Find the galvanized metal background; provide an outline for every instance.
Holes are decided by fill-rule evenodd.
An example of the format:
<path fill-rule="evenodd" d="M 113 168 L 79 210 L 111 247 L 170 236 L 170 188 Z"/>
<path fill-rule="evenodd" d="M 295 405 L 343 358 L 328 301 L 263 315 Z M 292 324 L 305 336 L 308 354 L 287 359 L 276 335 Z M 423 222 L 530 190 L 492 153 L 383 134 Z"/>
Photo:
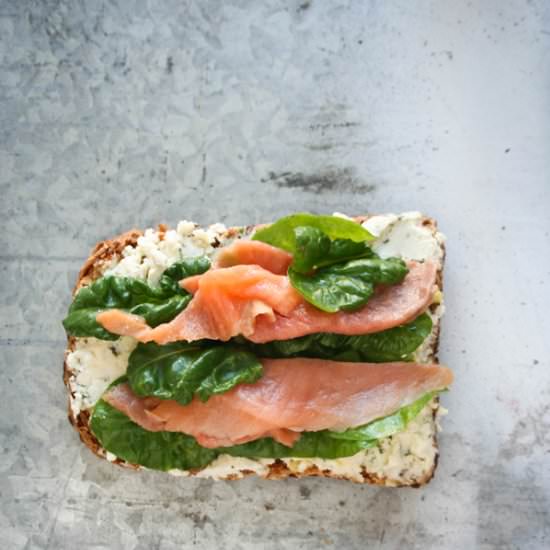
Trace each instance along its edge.
<path fill-rule="evenodd" d="M 233 548 L 541 548 L 550 546 L 550 360 L 548 316 L 550 309 L 550 10 L 547 1 L 532 1 L 255 2 L 35 1 L 0 1 L 0 374 L 0 547 L 5 548 Z M 391 490 L 320 479 L 275 482 L 250 479 L 233 483 L 178 479 L 154 472 L 135 474 L 96 459 L 79 441 L 65 419 L 66 395 L 60 379 L 65 335 L 61 325 L 77 270 L 94 243 L 126 229 L 187 218 L 203 222 L 251 223 L 302 210 L 353 213 L 420 210 L 437 218 L 448 239 L 446 278 L 447 313 L 442 332 L 441 359 L 455 369 L 457 383 L 443 401 L 450 411 L 441 436 L 441 461 L 435 480 L 423 490 Z"/>

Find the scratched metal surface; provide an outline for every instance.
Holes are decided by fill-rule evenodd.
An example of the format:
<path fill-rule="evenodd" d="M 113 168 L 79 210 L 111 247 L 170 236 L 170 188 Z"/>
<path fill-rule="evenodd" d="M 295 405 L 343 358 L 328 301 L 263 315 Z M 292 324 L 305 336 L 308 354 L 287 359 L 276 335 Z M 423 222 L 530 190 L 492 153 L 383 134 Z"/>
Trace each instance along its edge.
<path fill-rule="evenodd" d="M 153 2 L 0 1 L 0 218 L 0 345 L 0 547 L 5 548 L 81 548 L 320 548 L 541 548 L 550 546 L 550 352 L 546 319 L 550 306 L 550 195 L 550 9 L 542 1 L 310 2 Z M 419 209 L 436 217 L 449 240 L 446 279 L 448 313 L 443 328 L 440 358 L 456 370 L 456 385 L 442 400 L 450 410 L 440 439 L 442 456 L 435 480 L 423 490 L 388 490 L 329 480 L 219 482 L 178 479 L 154 472 L 134 474 L 94 458 L 67 424 L 61 374 L 64 335 L 60 324 L 79 265 L 95 242 L 133 226 L 144 227 L 183 218 L 241 224 L 265 220 L 298 209 L 357 213 Z"/>

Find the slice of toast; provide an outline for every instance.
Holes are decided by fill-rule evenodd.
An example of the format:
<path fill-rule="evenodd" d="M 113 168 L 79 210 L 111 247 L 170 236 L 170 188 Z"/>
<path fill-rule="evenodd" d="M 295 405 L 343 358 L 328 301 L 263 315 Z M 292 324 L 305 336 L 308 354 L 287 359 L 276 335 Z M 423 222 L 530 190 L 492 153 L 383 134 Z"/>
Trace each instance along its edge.
<path fill-rule="evenodd" d="M 222 455 L 205 468 L 187 471 L 170 471 L 173 475 L 234 479 L 254 474 L 271 479 L 290 477 L 321 476 L 386 486 L 420 486 L 428 482 L 433 476 L 438 460 L 437 431 L 438 398 L 434 398 L 403 432 L 382 440 L 378 446 L 362 451 L 355 456 L 332 460 L 295 458 L 253 460 Z M 140 277 L 154 284 L 172 256 L 191 252 L 211 254 L 218 247 L 250 233 L 254 227 L 224 229 L 219 223 L 205 231 L 191 222 L 181 222 L 174 231 L 161 224 L 156 231 L 132 230 L 112 239 L 98 243 L 80 270 L 74 293 L 105 273 Z M 93 405 L 110 382 L 125 372 L 129 355 L 136 344 L 131 338 L 123 338 L 115 342 L 69 337 L 64 364 L 64 381 L 69 393 L 69 420 L 78 431 L 81 439 L 95 454 L 122 466 L 137 469 L 142 467 L 124 461 L 103 449 L 88 427 Z M 436 222 L 415 212 L 399 216 L 391 215 L 354 218 L 378 237 L 373 246 L 381 256 L 400 255 L 407 259 L 432 259 L 438 262 L 437 283 L 440 291 L 434 293 L 434 302 L 429 309 L 433 324 L 432 332 L 416 353 L 416 362 L 436 362 L 440 322 L 443 311 L 442 296 L 442 277 L 444 254 L 444 236 L 437 231 Z"/>

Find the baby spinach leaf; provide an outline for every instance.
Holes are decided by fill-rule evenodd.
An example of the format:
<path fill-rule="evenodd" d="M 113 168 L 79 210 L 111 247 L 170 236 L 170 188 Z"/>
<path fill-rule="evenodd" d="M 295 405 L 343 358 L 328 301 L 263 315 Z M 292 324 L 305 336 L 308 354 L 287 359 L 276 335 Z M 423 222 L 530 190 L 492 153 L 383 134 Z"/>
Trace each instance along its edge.
<path fill-rule="evenodd" d="M 374 292 L 374 283 L 357 278 L 345 277 L 323 270 L 311 276 L 304 275 L 289 269 L 288 275 L 292 286 L 311 304 L 325 312 L 333 313 L 343 310 L 351 311 L 359 308 L 366 304 Z"/>
<path fill-rule="evenodd" d="M 214 460 L 219 453 L 217 451 L 200 446 L 193 437 L 181 433 L 169 432 L 151 432 L 144 429 L 133 422 L 124 414 L 101 399 L 95 406 L 90 421 L 90 428 L 99 441 L 103 448 L 120 458 L 128 462 L 141 465 L 153 469 L 165 471 L 172 469 L 180 469 L 184 470 L 204 467 Z"/>
<path fill-rule="evenodd" d="M 199 256 L 186 258 L 173 264 L 165 270 L 160 279 L 159 286 L 168 294 L 180 294 L 184 295 L 189 294 L 178 284 L 181 280 L 194 275 L 198 275 L 207 271 L 210 267 L 210 259 L 206 256 Z"/>
<path fill-rule="evenodd" d="M 209 268 L 210 262 L 205 256 L 196 258 L 188 258 L 174 264 L 166 270 L 162 276 L 158 287 L 154 287 L 139 279 L 108 275 L 100 278 L 78 291 L 63 322 L 67 334 L 74 336 L 91 336 L 106 340 L 116 340 L 119 336 L 106 331 L 96 320 L 97 314 L 102 311 L 115 308 L 124 310 L 137 315 L 143 316 L 148 324 L 153 327 L 171 320 L 186 307 L 192 296 L 178 285 L 178 281 L 186 277 L 202 273 Z"/>
<path fill-rule="evenodd" d="M 374 292 L 374 284 L 394 284 L 400 282 L 409 271 L 403 260 L 396 258 L 383 259 L 379 258 L 363 258 L 348 261 L 319 269 L 313 275 L 305 275 L 290 268 L 288 274 L 291 284 L 305 299 L 316 307 L 327 312 L 334 313 L 340 310 L 351 311 L 359 308 L 365 305 Z"/>
<path fill-rule="evenodd" d="M 210 374 L 203 379 L 197 390 L 197 394 L 203 402 L 207 401 L 210 396 L 228 391 L 235 386 L 242 383 L 253 383 L 260 379 L 263 373 L 263 369 L 262 365 L 254 355 L 249 352 L 238 350 L 231 350 L 229 354 L 227 348 L 217 348 L 217 358 L 218 362 L 216 367 L 211 370 Z M 215 358 L 213 353 L 208 357 L 211 361 Z"/>
<path fill-rule="evenodd" d="M 352 260 L 325 268 L 332 273 L 344 276 L 356 277 L 371 281 L 376 284 L 395 284 L 401 282 L 408 272 L 408 268 L 403 260 L 399 258 L 391 258 L 383 259 L 376 257 Z"/>
<path fill-rule="evenodd" d="M 331 432 L 331 438 L 360 441 L 381 439 L 395 434 L 405 429 L 411 420 L 415 418 L 429 401 L 438 393 L 436 392 L 431 392 L 426 394 L 411 404 L 403 407 L 394 413 L 385 417 L 376 420 L 366 425 L 346 430 L 342 432 Z"/>
<path fill-rule="evenodd" d="M 144 317 L 151 327 L 170 320 L 186 307 L 191 298 L 189 294 L 170 295 L 158 287 L 152 287 L 143 281 L 137 279 L 111 276 L 104 276 L 79 291 L 69 309 L 68 315 L 63 322 L 66 332 L 72 336 L 91 336 L 106 340 L 115 340 L 120 336 L 109 333 L 95 320 L 98 313 L 107 309 L 116 308 L 125 310 Z"/>
<path fill-rule="evenodd" d="M 293 256 L 292 269 L 297 272 L 302 273 L 308 273 L 318 268 L 351 259 L 362 257 L 372 257 L 374 254 L 366 242 L 356 242 L 350 239 L 331 239 L 324 233 L 320 230 L 314 227 L 299 226 L 294 229 L 296 241 L 296 248 Z"/>
<path fill-rule="evenodd" d="M 315 215 L 307 213 L 298 213 L 280 219 L 274 223 L 255 232 L 251 239 L 262 241 L 292 253 L 296 252 L 296 235 L 294 229 L 298 227 L 312 227 L 321 231 L 331 239 L 348 239 L 355 242 L 360 242 L 373 240 L 374 238 L 366 229 L 356 222 L 335 216 L 325 215 Z"/>
<path fill-rule="evenodd" d="M 364 426 L 340 432 L 325 430 L 317 432 L 304 432 L 296 443 L 290 448 L 281 444 L 270 438 L 263 438 L 244 444 L 214 449 L 208 449 L 199 445 L 193 437 L 182 433 L 170 432 L 150 432 L 131 421 L 126 415 L 102 400 L 95 405 L 90 422 L 91 430 L 105 449 L 123 460 L 150 468 L 159 470 L 203 468 L 220 455 L 225 454 L 237 457 L 260 458 L 287 458 L 292 457 L 332 459 L 351 456 L 362 450 L 375 446 L 379 439 L 390 436 L 406 428 L 409 422 L 414 419 L 435 394 L 430 392 L 414 403 L 401 409 L 392 415 L 374 421 Z M 122 382 L 124 378 L 117 381 Z"/>
<path fill-rule="evenodd" d="M 333 432 L 324 430 L 317 432 L 303 432 L 300 437 L 292 447 L 285 446 L 271 438 L 263 438 L 243 444 L 218 449 L 218 452 L 237 457 L 254 458 L 286 458 L 290 457 L 303 458 L 315 458 L 330 459 L 341 458 L 353 455 L 364 449 L 376 446 L 376 440 L 367 440 L 337 439 L 331 436 Z"/>
<path fill-rule="evenodd" d="M 222 448 L 210 449 L 200 446 L 192 436 L 177 432 L 154 432 L 148 431 L 133 422 L 123 413 L 101 399 L 95 406 L 89 426 L 102 447 L 119 458 L 131 463 L 162 471 L 177 469 L 185 470 L 205 467 L 221 454 L 226 454 L 237 457 L 254 458 L 314 457 L 330 459 L 354 455 L 361 450 L 375 445 L 377 441 L 344 440 L 331 437 L 328 431 L 303 433 L 300 438 L 292 448 L 283 445 L 270 438 L 262 438 L 248 443 Z"/>
<path fill-rule="evenodd" d="M 227 346 L 209 346 L 179 342 L 160 346 L 154 343 L 139 344 L 130 356 L 127 374 L 129 384 L 136 395 L 143 397 L 152 396 L 164 399 L 172 399 L 183 405 L 188 404 L 196 393 L 203 402 L 213 395 L 223 393 L 240 383 L 253 383 L 262 376 L 262 366 L 258 359 L 250 352 Z"/>
<path fill-rule="evenodd" d="M 286 340 L 278 340 L 263 344 L 254 344 L 239 336 L 235 341 L 243 344 L 258 356 L 276 358 L 299 357 L 311 357 L 354 362 L 386 362 L 406 360 L 418 348 L 431 332 L 432 328 L 432 322 L 430 316 L 424 313 L 407 324 L 371 334 L 350 336 L 331 333 L 316 333 L 297 338 Z"/>

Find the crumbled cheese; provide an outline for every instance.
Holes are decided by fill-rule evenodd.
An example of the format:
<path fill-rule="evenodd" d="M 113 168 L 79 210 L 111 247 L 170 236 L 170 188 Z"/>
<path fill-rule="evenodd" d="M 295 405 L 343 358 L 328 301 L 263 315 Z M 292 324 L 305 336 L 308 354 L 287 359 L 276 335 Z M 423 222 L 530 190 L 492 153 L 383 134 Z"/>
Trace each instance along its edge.
<path fill-rule="evenodd" d="M 364 222 L 363 222 L 362 226 L 370 232 L 373 236 L 377 238 L 381 236 L 385 229 L 398 220 L 398 216 L 391 214 L 385 215 L 378 215 L 370 217 Z"/>
<path fill-rule="evenodd" d="M 129 355 L 137 345 L 137 341 L 130 337 L 122 337 L 115 341 L 107 341 L 91 338 L 77 338 L 74 348 L 66 357 L 67 365 L 71 372 L 70 386 L 74 396 L 71 403 L 73 410 L 77 413 L 83 409 L 87 409 L 94 405 L 109 385 L 116 379 L 125 373 L 127 369 Z"/>
<path fill-rule="evenodd" d="M 435 427 L 433 420 L 433 411 L 432 404 L 428 404 L 414 420 L 409 425 L 406 430 L 392 437 L 381 440 L 378 447 L 366 451 L 367 456 L 364 464 L 370 473 L 393 480 L 412 482 L 421 480 L 428 470 L 432 467 L 437 451 L 434 445 Z"/>
<path fill-rule="evenodd" d="M 182 220 L 184 221 L 180 221 L 177 225 L 177 233 L 183 237 L 189 236 L 193 231 L 197 225 L 193 222 L 188 221 L 186 220 Z"/>
<path fill-rule="evenodd" d="M 334 212 L 332 215 L 339 218 L 348 220 L 353 221 L 353 218 L 345 214 L 338 212 Z"/>
<path fill-rule="evenodd" d="M 268 471 L 267 465 L 258 460 L 255 460 L 242 457 L 233 457 L 229 455 L 221 455 L 205 468 L 197 473 L 196 477 L 220 479 L 226 478 L 231 475 L 236 478 L 240 478 L 244 477 L 243 470 L 247 471 L 251 471 L 258 475 L 265 475 Z M 273 462 L 273 460 L 269 460 L 268 463 Z"/>
<path fill-rule="evenodd" d="M 168 470 L 168 473 L 174 476 L 179 477 L 188 477 L 190 476 L 190 472 L 185 470 L 171 469 L 172 470 Z"/>
<path fill-rule="evenodd" d="M 428 363 L 433 361 L 434 346 L 438 335 L 440 322 L 445 310 L 445 307 L 443 303 L 443 294 L 440 292 L 440 300 L 439 304 L 434 311 L 427 311 L 427 313 L 430 317 L 432 321 L 432 331 L 416 351 L 415 350 L 414 357 L 415 361 L 421 363 Z"/>
<path fill-rule="evenodd" d="M 437 404 L 433 401 L 425 407 L 404 431 L 381 441 L 378 446 L 360 452 L 353 456 L 333 460 L 296 458 L 282 459 L 288 468 L 295 473 L 303 472 L 313 466 L 347 478 L 362 481 L 362 471 L 385 478 L 387 484 L 410 483 L 421 479 L 432 467 L 437 451 L 433 444 L 436 427 L 432 413 Z M 215 224 L 204 230 L 188 220 L 177 224 L 177 229 L 165 232 L 162 240 L 158 231 L 148 230 L 138 240 L 137 246 L 125 248 L 119 261 L 114 260 L 105 265 L 105 273 L 139 278 L 155 285 L 166 267 L 183 257 L 214 254 L 216 241 L 224 242 L 225 225 Z M 94 405 L 108 385 L 127 370 L 128 356 L 137 344 L 133 338 L 123 338 L 113 343 L 92 338 L 77 338 L 74 350 L 67 355 L 67 364 L 73 375 L 70 380 L 71 390 L 74 394 L 71 405 L 75 414 Z M 377 238 L 372 244 L 375 251 L 383 257 L 401 256 L 407 259 L 442 261 L 444 236 L 440 233 L 435 234 L 421 224 L 422 216 L 416 212 L 399 215 L 373 216 L 363 223 L 364 227 Z M 250 459 L 222 455 L 196 475 L 209 478 L 244 477 L 243 470 L 266 476 L 272 459 Z M 415 359 L 420 362 L 430 361 L 432 348 L 441 316 L 445 310 L 442 302 L 431 314 L 434 327 L 432 333 L 415 354 Z M 188 476 L 190 471 L 170 470 L 171 475 Z M 106 453 L 108 460 L 117 460 L 113 453 Z M 343 214 L 335 213 L 340 217 L 348 217 Z M 436 304 L 440 301 L 436 293 Z"/>
<path fill-rule="evenodd" d="M 439 231 L 434 234 L 432 230 L 421 223 L 423 216 L 418 212 L 409 212 L 398 216 L 391 214 L 380 216 L 373 216 L 364 222 L 363 226 L 377 237 L 372 246 L 376 253 L 383 258 L 394 256 L 399 256 L 407 260 L 431 260 L 441 263 L 444 255 L 443 249 L 444 237 Z"/>
<path fill-rule="evenodd" d="M 156 285 L 165 269 L 175 262 L 184 257 L 191 257 L 203 255 L 211 255 L 214 251 L 214 245 L 222 241 L 226 229 L 224 225 L 217 223 L 205 230 L 188 221 L 180 221 L 176 230 L 168 230 L 162 234 L 152 229 L 147 229 L 143 235 L 139 237 L 135 247 L 127 246 L 123 251 L 120 261 L 113 263 L 106 269 L 105 274 L 138 278 L 146 281 L 152 285 Z"/>

